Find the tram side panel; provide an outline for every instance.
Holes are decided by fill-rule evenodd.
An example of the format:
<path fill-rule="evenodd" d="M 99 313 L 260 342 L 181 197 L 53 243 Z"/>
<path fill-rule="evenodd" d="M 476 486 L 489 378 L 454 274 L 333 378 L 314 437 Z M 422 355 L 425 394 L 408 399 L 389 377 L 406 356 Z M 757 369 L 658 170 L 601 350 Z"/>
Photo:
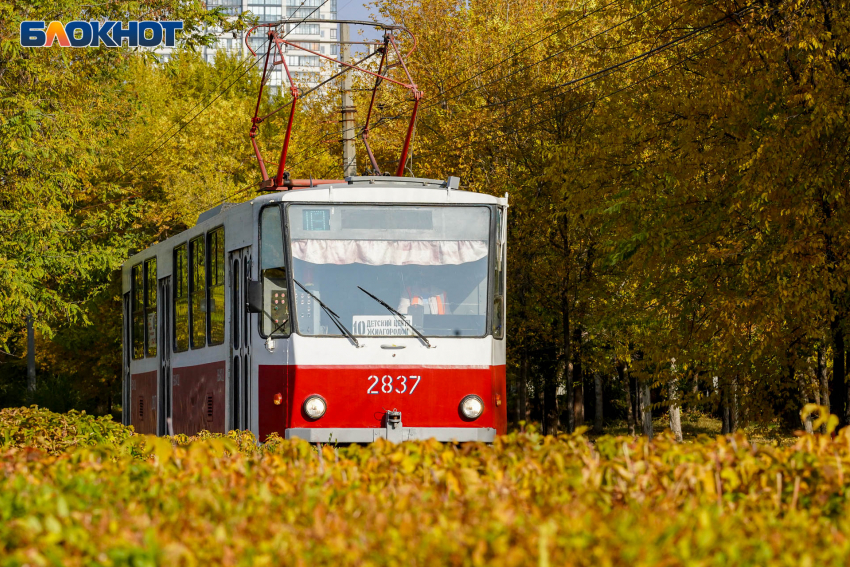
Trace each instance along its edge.
<path fill-rule="evenodd" d="M 131 374 L 130 417 L 136 433 L 157 435 L 157 409 L 156 405 L 157 395 L 157 371 L 153 371 Z"/>
<path fill-rule="evenodd" d="M 192 436 L 203 430 L 225 433 L 225 389 L 226 364 L 224 360 L 209 363 L 175 368 L 172 373 L 172 399 L 174 415 L 173 422 L 175 433 L 184 433 Z"/>

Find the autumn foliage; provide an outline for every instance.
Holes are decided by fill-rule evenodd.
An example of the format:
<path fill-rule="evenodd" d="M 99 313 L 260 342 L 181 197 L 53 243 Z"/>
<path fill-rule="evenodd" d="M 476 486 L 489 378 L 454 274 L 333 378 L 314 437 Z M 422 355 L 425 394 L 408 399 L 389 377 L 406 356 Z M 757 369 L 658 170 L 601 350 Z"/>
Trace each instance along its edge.
<path fill-rule="evenodd" d="M 850 429 L 835 436 L 803 436 L 788 446 L 756 445 L 737 435 L 679 445 L 666 436 L 653 440 L 604 437 L 592 444 L 583 435 L 542 436 L 532 431 L 504 436 L 492 444 L 446 445 L 430 442 L 341 447 L 275 440 L 260 446 L 245 432 L 173 440 L 137 435 L 114 424 L 112 436 L 90 446 L 87 415 L 58 416 L 42 410 L 28 409 L 0 413 L 0 564 L 201 565 L 509 565 L 844 564 L 850 555 L 847 478 L 850 473 Z M 37 435 L 22 438 L 7 434 L 24 420 Z M 56 450 L 59 436 L 78 440 Z"/>

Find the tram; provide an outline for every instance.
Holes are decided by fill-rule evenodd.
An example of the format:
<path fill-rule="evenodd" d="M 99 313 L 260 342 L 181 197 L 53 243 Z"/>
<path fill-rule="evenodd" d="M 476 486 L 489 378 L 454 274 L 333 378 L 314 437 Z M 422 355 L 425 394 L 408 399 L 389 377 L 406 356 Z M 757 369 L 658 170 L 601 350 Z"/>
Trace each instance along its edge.
<path fill-rule="evenodd" d="M 268 40 L 260 91 L 248 134 L 262 174 L 261 190 L 270 192 L 242 204 L 223 204 L 200 215 L 194 227 L 132 256 L 122 267 L 124 324 L 124 422 L 143 434 L 166 434 L 250 430 L 262 441 L 272 434 L 319 443 L 364 443 L 383 438 L 393 442 L 432 438 L 442 441 L 490 441 L 507 430 L 505 315 L 507 198 L 459 190 L 459 178 L 440 180 L 403 177 L 421 94 L 410 75 L 395 33 L 408 33 L 414 50 L 417 40 L 402 26 L 354 21 L 386 30 L 382 41 L 356 64 L 332 60 L 344 69 L 326 82 L 354 69 L 376 78 L 361 137 L 371 164 L 371 175 L 351 175 L 339 180 L 290 179 L 285 167 L 296 103 L 303 96 L 291 78 L 284 51 L 301 49 L 319 58 L 331 58 L 277 33 L 288 21 L 256 25 L 246 35 L 246 45 L 253 30 L 263 29 Z M 378 87 L 390 83 L 407 89 L 414 106 L 394 177 L 382 173 L 368 140 Z M 269 175 L 256 140 L 260 124 L 288 106 L 289 120 L 275 177 Z M 259 117 L 265 83 L 273 66 L 282 65 L 292 93 L 286 105 Z M 357 66 L 380 55 L 377 71 Z M 348 20 L 320 20 L 348 24 Z"/>
<path fill-rule="evenodd" d="M 264 195 L 239 205 L 223 205 L 201 214 L 195 226 L 129 258 L 121 270 L 124 299 L 124 420 L 140 433 L 159 434 L 248 429 L 263 441 L 270 433 L 317 442 L 361 443 L 383 438 L 393 441 L 433 438 L 443 441 L 491 441 L 506 430 L 505 341 L 506 231 L 507 199 L 458 190 L 458 179 L 438 180 L 378 176 L 349 178 L 340 182 Z"/>

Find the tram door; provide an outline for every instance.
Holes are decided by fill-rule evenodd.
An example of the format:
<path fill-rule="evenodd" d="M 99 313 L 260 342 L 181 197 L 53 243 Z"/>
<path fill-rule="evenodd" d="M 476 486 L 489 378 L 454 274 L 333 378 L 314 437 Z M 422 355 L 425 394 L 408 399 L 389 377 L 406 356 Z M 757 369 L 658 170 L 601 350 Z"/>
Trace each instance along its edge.
<path fill-rule="evenodd" d="M 171 435 L 174 431 L 169 422 L 172 417 L 172 379 L 170 362 L 172 345 L 171 336 L 172 329 L 171 320 L 172 307 L 171 288 L 171 277 L 166 277 L 159 280 L 158 285 L 158 296 L 163 307 L 159 310 L 160 315 L 158 339 L 159 343 L 157 351 L 160 359 L 159 364 L 158 404 L 157 411 L 158 418 L 157 431 L 159 435 Z"/>
<path fill-rule="evenodd" d="M 249 315 L 246 307 L 247 297 L 246 293 L 251 264 L 250 248 L 246 247 L 230 253 L 231 303 L 230 323 L 231 329 L 230 400 L 230 429 L 247 430 L 251 426 L 250 403 L 251 398 L 250 377 L 251 362 L 250 357 Z"/>

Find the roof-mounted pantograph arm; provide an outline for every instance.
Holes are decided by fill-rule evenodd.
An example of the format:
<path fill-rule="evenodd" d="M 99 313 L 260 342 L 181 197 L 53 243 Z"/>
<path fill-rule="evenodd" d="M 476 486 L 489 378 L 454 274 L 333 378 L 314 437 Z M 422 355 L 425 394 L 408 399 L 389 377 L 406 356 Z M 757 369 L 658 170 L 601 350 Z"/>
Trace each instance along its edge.
<path fill-rule="evenodd" d="M 361 132 L 361 137 L 375 173 L 380 174 L 380 169 L 368 142 L 370 123 L 377 90 L 384 81 L 401 86 L 411 93 L 414 105 L 395 176 L 403 176 L 406 161 L 413 133 L 417 111 L 422 95 L 413 81 L 405 62 L 405 57 L 410 55 L 417 47 L 417 40 L 407 29 L 401 26 L 352 20 L 305 20 L 298 22 L 347 23 L 374 26 L 385 30 L 383 42 L 370 45 L 381 45 L 378 49 L 353 64 L 335 59 L 282 38 L 276 29 L 287 21 L 256 25 L 246 33 L 246 44 L 253 56 L 257 55 L 248 42 L 252 32 L 259 28 L 266 28 L 269 48 L 266 53 L 261 84 L 249 133 L 249 137 L 259 164 L 263 180 L 260 186 L 262 190 L 279 190 L 285 188 L 309 186 L 342 180 L 291 180 L 285 169 L 297 101 L 352 69 L 376 77 L 365 122 Z M 302 94 L 295 84 L 287 64 L 283 46 L 288 46 L 336 63 L 345 68 L 341 71 Z M 290 111 L 283 145 L 275 178 L 270 178 L 256 139 L 260 123 L 288 107 Z M 259 111 L 265 85 L 270 75 L 269 61 L 272 57 L 272 65 L 283 65 L 292 97 L 290 102 L 261 117 Z M 406 56 L 402 54 L 394 35 L 395 30 L 409 34 L 413 40 L 413 46 Z M 382 54 L 377 73 L 359 66 L 378 53 Z M 387 71 L 397 65 L 403 69 L 407 83 L 388 77 Z M 394 65 L 386 64 L 391 48 L 398 60 Z M 361 44 L 365 42 L 348 42 Z"/>

